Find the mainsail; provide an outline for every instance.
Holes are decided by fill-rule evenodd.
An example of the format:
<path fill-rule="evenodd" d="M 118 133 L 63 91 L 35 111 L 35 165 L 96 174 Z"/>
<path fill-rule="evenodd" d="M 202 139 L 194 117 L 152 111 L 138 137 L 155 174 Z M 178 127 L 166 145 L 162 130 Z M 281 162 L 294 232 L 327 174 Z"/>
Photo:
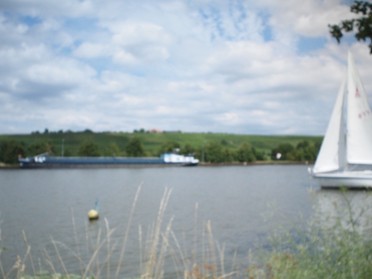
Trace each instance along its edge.
<path fill-rule="evenodd" d="M 347 127 L 348 131 L 347 142 L 347 162 L 350 164 L 372 164 L 372 115 L 365 91 L 356 68 L 355 68 L 353 59 L 351 54 L 349 51 L 348 62 L 348 84 Z"/>

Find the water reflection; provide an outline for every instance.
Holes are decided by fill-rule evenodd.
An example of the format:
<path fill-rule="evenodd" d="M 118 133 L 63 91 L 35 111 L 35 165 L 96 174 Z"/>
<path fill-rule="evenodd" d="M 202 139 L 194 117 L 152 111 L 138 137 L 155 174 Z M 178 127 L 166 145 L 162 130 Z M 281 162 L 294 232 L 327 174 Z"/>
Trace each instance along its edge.
<path fill-rule="evenodd" d="M 314 209 L 313 222 L 322 228 L 327 229 L 332 229 L 340 226 L 344 229 L 354 230 L 367 236 L 372 234 L 372 191 L 359 191 L 337 190 L 317 190 L 312 193 Z"/>

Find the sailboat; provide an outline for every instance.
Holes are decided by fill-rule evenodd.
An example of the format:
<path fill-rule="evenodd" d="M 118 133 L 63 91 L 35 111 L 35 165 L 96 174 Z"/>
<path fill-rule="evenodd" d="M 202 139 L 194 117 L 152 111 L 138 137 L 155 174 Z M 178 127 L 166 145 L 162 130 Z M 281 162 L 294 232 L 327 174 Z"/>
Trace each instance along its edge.
<path fill-rule="evenodd" d="M 338 188 L 342 187 L 351 188 L 372 188 L 372 113 L 367 98 L 366 94 L 354 62 L 351 52 L 348 52 L 348 62 L 347 77 L 340 87 L 330 120 L 319 153 L 312 171 L 313 177 L 318 180 L 322 188 Z"/>

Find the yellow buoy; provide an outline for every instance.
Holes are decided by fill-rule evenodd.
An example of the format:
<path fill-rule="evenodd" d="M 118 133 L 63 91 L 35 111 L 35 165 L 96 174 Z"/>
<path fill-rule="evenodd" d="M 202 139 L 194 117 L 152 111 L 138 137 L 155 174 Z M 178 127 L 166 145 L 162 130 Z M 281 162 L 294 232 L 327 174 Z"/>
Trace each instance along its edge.
<path fill-rule="evenodd" d="M 99 214 L 97 210 L 92 209 L 92 211 L 91 209 L 88 213 L 88 216 L 89 220 L 97 220 L 99 218 Z"/>

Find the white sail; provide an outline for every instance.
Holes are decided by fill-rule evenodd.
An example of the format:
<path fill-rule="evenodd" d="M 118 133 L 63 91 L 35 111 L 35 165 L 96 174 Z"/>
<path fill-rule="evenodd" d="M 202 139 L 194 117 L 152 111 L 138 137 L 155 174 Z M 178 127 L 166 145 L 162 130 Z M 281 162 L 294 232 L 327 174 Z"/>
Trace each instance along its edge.
<path fill-rule="evenodd" d="M 345 88 L 345 82 L 343 82 L 340 88 L 337 98 L 326 133 L 323 140 L 321 148 L 314 166 L 313 171 L 315 173 L 327 172 L 337 170 L 343 167 L 344 160 L 343 155 L 341 151 L 345 148 L 345 143 L 343 119 L 343 108 Z"/>
<path fill-rule="evenodd" d="M 350 164 L 372 164 L 372 115 L 365 91 L 357 71 L 354 65 L 354 62 L 351 54 L 349 51 L 348 60 L 348 89 L 347 112 L 347 162 Z"/>
<path fill-rule="evenodd" d="M 313 169 L 313 175 L 324 188 L 332 187 L 367 188 L 372 188 L 372 113 L 369 106 L 366 94 L 356 69 L 355 70 L 354 62 L 350 52 L 348 57 L 347 86 L 347 90 L 341 86 L 336 102 L 317 160 Z"/>

